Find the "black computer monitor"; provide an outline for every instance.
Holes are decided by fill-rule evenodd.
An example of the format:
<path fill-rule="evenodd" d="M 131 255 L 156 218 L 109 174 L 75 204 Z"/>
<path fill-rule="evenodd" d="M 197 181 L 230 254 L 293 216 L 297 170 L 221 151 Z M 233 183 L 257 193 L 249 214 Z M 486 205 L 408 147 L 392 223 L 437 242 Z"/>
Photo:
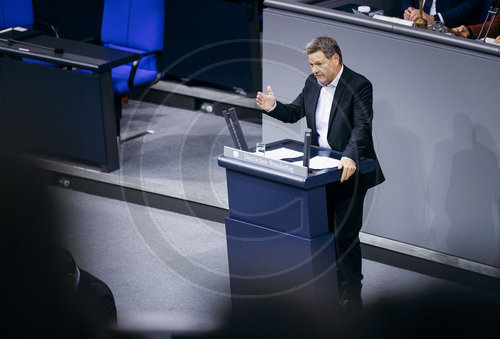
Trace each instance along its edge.
<path fill-rule="evenodd" d="M 235 148 L 245 151 L 248 151 L 248 147 L 239 122 L 235 108 L 229 108 L 228 110 L 224 110 L 223 113 L 227 125 L 235 146 Z"/>

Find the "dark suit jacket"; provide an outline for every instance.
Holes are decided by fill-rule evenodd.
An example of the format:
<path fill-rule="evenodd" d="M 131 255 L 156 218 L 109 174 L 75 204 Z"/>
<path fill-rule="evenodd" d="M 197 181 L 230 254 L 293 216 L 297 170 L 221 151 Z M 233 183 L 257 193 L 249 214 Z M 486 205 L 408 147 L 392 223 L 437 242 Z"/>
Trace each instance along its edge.
<path fill-rule="evenodd" d="M 80 280 L 77 292 L 83 301 L 89 308 L 91 312 L 96 312 L 95 316 L 101 321 L 108 325 L 116 324 L 117 318 L 117 312 L 113 295 L 108 286 L 101 280 L 80 268 Z"/>
<path fill-rule="evenodd" d="M 327 139 L 331 148 L 358 163 L 361 157 L 370 158 L 377 161 L 377 170 L 369 175 L 361 176 L 362 187 L 367 188 L 374 186 L 384 181 L 384 177 L 381 170 L 374 149 L 372 135 L 373 104 L 372 85 L 366 78 L 359 74 L 354 72 L 344 65 L 344 69 L 335 92 L 331 109 Z M 312 143 L 318 146 L 318 136 L 315 121 L 316 108 L 321 89 L 314 75 L 312 73 L 306 80 L 303 90 L 291 104 L 285 104 L 278 102 L 275 109 L 267 114 L 284 122 L 294 123 L 305 116 L 309 127 L 312 131 Z"/>
<path fill-rule="evenodd" d="M 451 28 L 463 25 L 474 24 L 479 23 L 480 20 L 483 0 L 437 0 L 436 5 L 436 11 L 442 15 L 445 25 Z M 403 12 L 409 7 L 419 8 L 419 0 L 401 0 L 401 8 Z M 437 21 L 439 17 L 434 16 Z"/>

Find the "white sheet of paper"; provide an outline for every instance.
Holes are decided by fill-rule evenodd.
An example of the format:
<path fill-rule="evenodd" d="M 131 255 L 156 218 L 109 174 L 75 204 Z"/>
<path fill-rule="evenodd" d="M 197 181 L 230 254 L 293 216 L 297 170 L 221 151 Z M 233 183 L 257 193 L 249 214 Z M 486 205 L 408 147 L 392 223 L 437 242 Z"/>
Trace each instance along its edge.
<path fill-rule="evenodd" d="M 493 42 L 495 39 L 496 38 L 491 38 L 487 37 L 485 41 L 487 43 L 492 44 L 498 46 L 500 46 L 500 45 Z"/>
<path fill-rule="evenodd" d="M 316 156 L 316 157 L 311 158 L 309 162 L 309 168 L 315 170 L 317 170 L 329 168 L 337 168 L 340 162 L 338 159 L 329 158 L 331 157 Z M 298 161 L 291 163 L 293 164 L 302 166 L 303 161 Z"/>
<path fill-rule="evenodd" d="M 408 20 L 400 19 L 402 18 L 391 17 L 379 15 L 374 15 L 373 18 L 375 19 L 393 23 L 399 24 L 407 26 L 413 26 L 413 22 Z"/>
<path fill-rule="evenodd" d="M 271 150 L 266 150 L 265 153 L 265 157 L 267 157 L 273 159 L 278 160 L 286 158 L 294 158 L 296 157 L 303 156 L 303 153 L 285 148 L 277 148 L 279 149 Z"/>
<path fill-rule="evenodd" d="M 29 29 L 19 26 L 14 26 L 16 27 L 11 27 L 1 30 L 0 29 L 0 34 L 3 33 L 10 31 L 11 31 L 15 30 L 13 31 L 24 32 L 28 30 Z"/>

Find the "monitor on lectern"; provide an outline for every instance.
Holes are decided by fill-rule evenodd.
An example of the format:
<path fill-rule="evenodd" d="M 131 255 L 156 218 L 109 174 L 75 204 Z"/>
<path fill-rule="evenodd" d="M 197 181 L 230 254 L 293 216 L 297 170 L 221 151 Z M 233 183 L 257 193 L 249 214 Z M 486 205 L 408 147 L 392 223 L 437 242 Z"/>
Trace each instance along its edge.
<path fill-rule="evenodd" d="M 228 110 L 224 110 L 223 113 L 227 125 L 235 146 L 235 148 L 245 151 L 248 151 L 248 147 L 240 125 L 239 120 L 237 116 L 235 108 L 229 108 Z"/>

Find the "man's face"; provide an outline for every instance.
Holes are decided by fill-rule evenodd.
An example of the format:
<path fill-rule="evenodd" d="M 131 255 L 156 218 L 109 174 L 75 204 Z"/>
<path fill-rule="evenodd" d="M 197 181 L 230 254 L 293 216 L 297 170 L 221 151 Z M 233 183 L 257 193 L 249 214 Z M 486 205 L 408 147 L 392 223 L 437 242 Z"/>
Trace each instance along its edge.
<path fill-rule="evenodd" d="M 324 85 L 330 84 L 339 72 L 341 67 L 338 54 L 334 54 L 331 58 L 327 58 L 323 51 L 319 50 L 315 52 L 308 55 L 308 59 L 312 72 L 315 76 L 318 82 Z"/>

